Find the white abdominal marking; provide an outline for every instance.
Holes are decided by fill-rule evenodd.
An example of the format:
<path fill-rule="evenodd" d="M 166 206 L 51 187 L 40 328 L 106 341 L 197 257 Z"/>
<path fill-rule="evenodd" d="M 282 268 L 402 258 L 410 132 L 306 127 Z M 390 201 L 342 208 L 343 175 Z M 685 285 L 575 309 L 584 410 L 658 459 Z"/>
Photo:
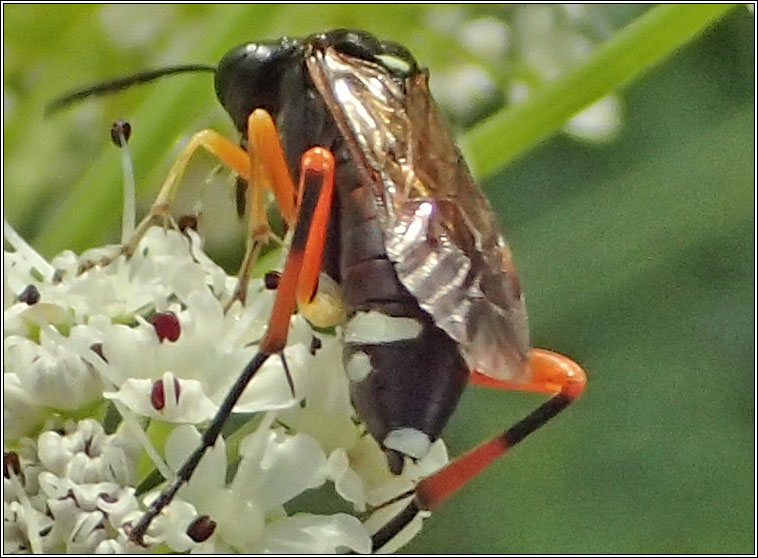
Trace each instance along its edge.
<path fill-rule="evenodd" d="M 375 345 L 409 339 L 415 339 L 422 332 L 422 324 L 416 319 L 404 317 L 392 317 L 376 311 L 358 312 L 347 324 L 344 336 L 346 343 L 355 344 L 370 344 Z"/>
<path fill-rule="evenodd" d="M 372 367 L 369 355 L 362 351 L 357 351 L 351 355 L 346 365 L 346 370 L 348 377 L 351 382 L 361 382 L 369 375 L 372 370 Z"/>
<path fill-rule="evenodd" d="M 431 443 L 429 436 L 421 431 L 414 428 L 405 427 L 393 430 L 384 438 L 383 445 L 388 448 L 393 449 L 405 455 L 419 459 L 424 457 L 428 453 Z"/>

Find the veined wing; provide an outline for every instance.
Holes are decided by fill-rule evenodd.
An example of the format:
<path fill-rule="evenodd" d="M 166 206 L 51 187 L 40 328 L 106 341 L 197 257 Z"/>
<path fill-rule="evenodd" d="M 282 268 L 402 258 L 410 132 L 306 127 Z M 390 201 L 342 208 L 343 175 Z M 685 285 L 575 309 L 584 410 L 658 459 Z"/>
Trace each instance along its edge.
<path fill-rule="evenodd" d="M 322 50 L 314 48 L 306 55 L 306 64 L 313 80 L 347 142 L 362 180 L 372 185 L 378 216 L 382 224 L 386 249 L 401 282 L 433 318 L 436 324 L 460 344 L 462 354 L 470 368 L 497 378 L 517 381 L 524 376 L 529 346 L 528 330 L 524 299 L 508 245 L 499 230 L 496 219 L 486 199 L 473 181 L 467 166 L 456 147 L 448 126 L 428 91 L 428 77 L 425 71 L 418 71 L 402 79 L 380 64 L 347 55 L 328 47 Z"/>

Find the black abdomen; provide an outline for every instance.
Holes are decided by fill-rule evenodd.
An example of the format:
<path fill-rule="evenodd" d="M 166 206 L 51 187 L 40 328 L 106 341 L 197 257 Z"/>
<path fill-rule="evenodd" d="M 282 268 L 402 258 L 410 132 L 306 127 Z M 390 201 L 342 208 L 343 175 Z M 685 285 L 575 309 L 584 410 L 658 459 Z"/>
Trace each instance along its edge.
<path fill-rule="evenodd" d="M 469 372 L 459 352 L 457 343 L 434 324 L 430 316 L 420 308 L 414 297 L 400 284 L 392 263 L 387 259 L 380 224 L 376 218 L 369 189 L 365 186 L 349 189 L 343 184 L 338 184 L 340 205 L 340 275 L 348 306 L 348 320 L 345 330 L 344 362 L 351 381 L 351 396 L 354 407 L 372 435 L 386 449 L 392 470 L 398 474 L 402 469 L 403 455 L 422 458 L 430 443 L 437 439 L 452 413 L 466 384 Z"/>
<path fill-rule="evenodd" d="M 348 316 L 345 332 L 359 335 L 345 341 L 344 361 L 351 380 L 351 398 L 359 417 L 376 440 L 386 447 L 390 466 L 397 474 L 402 470 L 403 456 L 423 453 L 424 443 L 416 444 L 422 436 L 431 442 L 437 439 L 457 404 L 468 377 L 468 370 L 459 352 L 457 343 L 435 325 L 431 317 L 420 308 L 415 298 L 400 284 L 392 262 L 387 258 L 381 225 L 377 219 L 375 203 L 369 187 L 363 186 L 350 150 L 309 76 L 304 64 L 291 66 L 282 79 L 282 89 L 308 91 L 305 95 L 286 96 L 277 115 L 278 130 L 292 130 L 297 132 L 280 135 L 292 177 L 299 176 L 301 154 L 317 144 L 334 153 L 336 163 L 335 176 L 336 197 L 326 243 L 322 270 L 341 283 L 346 296 Z M 380 340 L 374 325 L 378 320 L 387 331 Z"/>

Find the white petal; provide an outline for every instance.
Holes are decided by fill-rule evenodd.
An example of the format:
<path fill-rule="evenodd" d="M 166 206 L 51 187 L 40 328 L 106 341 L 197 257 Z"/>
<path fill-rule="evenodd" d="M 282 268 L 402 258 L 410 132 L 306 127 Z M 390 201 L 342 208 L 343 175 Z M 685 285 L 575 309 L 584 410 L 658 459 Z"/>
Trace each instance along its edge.
<path fill-rule="evenodd" d="M 184 232 L 190 237 L 191 245 L 190 249 L 194 260 L 206 271 L 207 277 L 207 282 L 214 293 L 219 294 L 223 293 L 227 277 L 226 273 L 202 251 L 203 239 L 195 230 L 189 229 Z"/>
<path fill-rule="evenodd" d="M 372 484 L 367 493 L 367 502 L 372 506 L 378 506 L 400 495 L 413 489 L 419 481 L 435 472 L 444 466 L 448 461 L 447 451 L 443 441 L 439 438 L 431 447 L 427 455 L 423 458 L 414 463 L 411 459 L 406 458 L 402 474 L 398 476 L 392 475 L 383 482 Z"/>
<path fill-rule="evenodd" d="M 382 505 L 391 500 L 403 494 L 414 490 L 415 486 L 414 482 L 402 476 L 397 476 L 378 486 L 371 487 L 367 492 L 366 501 L 372 507 L 376 507 Z"/>
<path fill-rule="evenodd" d="M 116 490 L 108 493 L 109 499 L 103 498 L 102 493 L 98 498 L 97 507 L 107 515 L 111 524 L 121 526 L 124 522 L 127 515 L 140 510 L 139 504 L 134 495 L 134 488 Z"/>
<path fill-rule="evenodd" d="M 193 503 L 201 513 L 209 513 L 208 502 L 213 500 L 218 492 L 225 487 L 227 470 L 226 447 L 223 438 L 219 437 L 214 445 L 205 452 L 189 482 L 180 491 L 180 498 Z M 201 437 L 195 426 L 182 425 L 175 428 L 166 441 L 165 452 L 168 465 L 176 472 L 192 452 L 200 445 Z"/>
<path fill-rule="evenodd" d="M 55 269 L 39 254 L 6 222 L 4 222 L 3 238 L 15 251 L 11 252 L 4 251 L 4 264 L 10 268 L 7 273 L 9 281 L 15 280 L 28 282 L 36 276 L 41 276 L 48 281 L 54 276 Z M 25 287 L 22 283 L 13 291 L 18 292 Z"/>
<path fill-rule="evenodd" d="M 127 552 L 126 547 L 118 541 L 114 539 L 107 539 L 100 542 L 94 550 L 94 554 L 123 554 Z"/>
<path fill-rule="evenodd" d="M 74 410 L 88 404 L 100 397 L 102 386 L 99 375 L 76 353 L 51 341 L 44 327 L 40 332 L 40 344 L 36 351 L 25 351 L 28 356 L 36 352 L 30 362 L 24 363 L 18 362 L 23 367 L 18 371 L 19 379 L 26 391 L 35 395 L 35 399 L 39 404 L 62 410 Z M 12 354 L 14 349 L 20 349 L 18 344 L 7 350 Z"/>
<path fill-rule="evenodd" d="M 134 471 L 136 468 L 135 464 L 122 448 L 110 444 L 103 448 L 101 454 L 101 465 L 102 471 L 100 476 L 103 480 L 110 481 L 122 486 L 128 485 L 134 483 Z"/>
<path fill-rule="evenodd" d="M 318 487 L 326 481 L 326 465 L 327 461 L 322 449 L 314 439 L 304 434 L 288 435 L 281 428 L 268 433 L 263 457 L 259 458 L 253 446 L 254 435 L 247 438 L 240 444 L 240 453 L 243 457 L 240 463 L 232 485 L 242 498 L 256 502 L 261 509 L 269 510 L 288 501 L 306 490 Z"/>
<path fill-rule="evenodd" d="M 41 407 L 23 387 L 17 375 L 12 373 L 4 373 L 3 378 L 3 433 L 7 440 L 14 440 L 30 434 L 42 426 L 46 417 L 50 410 Z"/>
<path fill-rule="evenodd" d="M 307 394 L 309 407 L 323 410 L 328 414 L 338 416 L 345 420 L 350 420 L 354 413 L 350 400 L 348 379 L 343 364 L 342 353 L 344 348 L 343 343 L 334 336 L 320 335 L 322 346 L 311 360 L 309 364 L 309 388 Z"/>
<path fill-rule="evenodd" d="M 403 476 L 398 476 L 391 473 L 388 466 L 386 457 L 379 445 L 370 435 L 364 435 L 355 445 L 349 449 L 349 454 L 351 467 L 359 474 L 363 481 L 366 493 L 366 501 L 371 506 L 377 506 L 413 488 L 412 482 Z"/>
<path fill-rule="evenodd" d="M 363 481 L 356 471 L 350 468 L 348 457 L 343 448 L 338 448 L 329 456 L 328 463 L 328 477 L 333 480 L 337 493 L 344 499 L 352 503 L 357 511 L 362 512 L 366 510 L 365 489 Z"/>
<path fill-rule="evenodd" d="M 40 461 L 48 471 L 51 471 L 61 477 L 65 477 L 67 467 L 73 457 L 73 453 L 69 448 L 62 436 L 56 432 L 52 431 L 46 431 L 39 436 L 38 441 L 38 453 Z"/>
<path fill-rule="evenodd" d="M 67 479 L 59 477 L 48 471 L 44 471 L 39 474 L 38 480 L 40 489 L 48 496 L 49 499 L 61 500 L 65 498 L 69 489 L 73 487 L 73 483 Z"/>
<path fill-rule="evenodd" d="M 67 547 L 67 553 L 78 554 L 89 554 L 105 539 L 106 535 L 104 526 L 105 518 L 102 512 L 98 511 L 92 512 L 83 512 L 79 514 L 76 520 L 69 539 Z"/>
<path fill-rule="evenodd" d="M 293 406 L 303 396 L 300 387 L 307 384 L 308 364 L 310 360 L 309 348 L 302 344 L 293 346 L 288 346 L 284 352 L 285 358 L 294 384 L 296 397 L 293 398 L 281 360 L 277 355 L 272 355 L 261 368 L 245 390 L 235 408 L 235 412 L 257 412 L 287 408 Z"/>
<path fill-rule="evenodd" d="M 23 538 L 23 553 L 53 553 L 53 546 L 58 539 L 53 532 L 57 526 L 53 519 L 36 508 L 17 502 L 11 502 L 8 506 L 4 506 L 4 546 L 7 541 L 11 548 L 15 546 L 13 540 L 8 541 L 7 536 L 14 532 Z M 13 525 L 11 529 L 7 529 L 9 523 Z M 44 537 L 39 533 L 48 533 Z"/>
<path fill-rule="evenodd" d="M 159 341 L 152 326 L 142 324 L 134 328 L 116 324 L 105 331 L 102 345 L 103 353 L 110 366 L 121 381 L 139 378 L 150 378 L 155 374 Z"/>
<path fill-rule="evenodd" d="M 213 508 L 208 515 L 218 523 L 214 535 L 223 540 L 236 549 L 243 549 L 257 541 L 263 531 L 265 522 L 263 511 L 253 502 L 241 499 L 237 491 L 230 489 L 223 489 L 214 494 Z"/>
<path fill-rule="evenodd" d="M 175 498 L 153 521 L 144 542 L 153 543 L 164 543 L 176 552 L 185 552 L 192 548 L 195 543 L 186 533 L 188 527 L 198 514 L 193 505 Z M 157 497 L 157 492 L 150 495 Z"/>
<path fill-rule="evenodd" d="M 204 270 L 194 262 L 190 261 L 185 261 L 175 266 L 166 277 L 167 284 L 175 295 L 182 300 L 187 300 L 192 292 L 197 290 L 199 285 L 204 285 L 206 280 L 206 274 Z"/>
<path fill-rule="evenodd" d="M 191 313 L 198 328 L 198 334 L 216 337 L 224 326 L 224 312 L 222 304 L 212 294 L 208 289 L 198 289 L 195 287 L 186 297 L 188 311 Z"/>
<path fill-rule="evenodd" d="M 60 497 L 62 498 L 50 499 L 47 505 L 56 523 L 56 528 L 64 533 L 70 533 L 78 516 L 81 511 L 72 497 Z"/>
<path fill-rule="evenodd" d="M 260 540 L 244 551 L 251 553 L 292 554 L 322 554 L 344 552 L 348 549 L 358 553 L 371 553 L 371 541 L 368 533 L 362 524 L 354 517 L 344 514 L 336 514 L 329 516 L 322 516 L 310 514 L 295 514 L 297 515 L 270 523 L 266 528 Z"/>
<path fill-rule="evenodd" d="M 209 420 L 215 414 L 217 407 L 205 394 L 201 383 L 195 380 L 188 380 L 176 379 L 180 385 L 180 392 L 178 403 L 174 393 L 174 375 L 167 373 L 163 377 L 165 405 L 161 411 L 155 409 L 151 401 L 151 395 L 154 382 L 150 380 L 129 379 L 125 381 L 117 392 L 104 392 L 104 397 L 122 402 L 137 414 L 173 423 L 196 424 Z"/>
<path fill-rule="evenodd" d="M 411 463 L 403 473 L 404 476 L 408 476 L 414 479 L 421 479 L 429 476 L 440 469 L 449 462 L 449 458 L 445 443 L 442 439 L 438 439 L 431 446 L 426 456 L 415 463 Z"/>
<path fill-rule="evenodd" d="M 268 409 L 275 409 L 284 406 L 279 415 L 284 423 L 296 430 L 307 433 L 317 439 L 326 452 L 330 452 L 339 447 L 350 447 L 357 441 L 360 431 L 352 420 L 354 413 L 349 397 L 348 383 L 342 363 L 342 344 L 333 336 L 320 336 L 323 347 L 313 356 L 305 349 L 306 343 L 288 348 L 286 352 L 298 399 L 306 401 L 305 409 L 293 404 L 284 372 L 276 355 L 271 358 L 264 377 L 256 376 L 243 397 L 245 405 L 238 405 L 235 410 L 253 409 L 252 400 L 247 400 L 248 392 L 253 392 L 249 397 L 259 397 L 256 405 Z M 311 329 L 304 320 L 292 320 L 293 335 L 304 338 L 310 346 Z M 300 361 L 293 358 L 293 351 L 297 351 Z"/>

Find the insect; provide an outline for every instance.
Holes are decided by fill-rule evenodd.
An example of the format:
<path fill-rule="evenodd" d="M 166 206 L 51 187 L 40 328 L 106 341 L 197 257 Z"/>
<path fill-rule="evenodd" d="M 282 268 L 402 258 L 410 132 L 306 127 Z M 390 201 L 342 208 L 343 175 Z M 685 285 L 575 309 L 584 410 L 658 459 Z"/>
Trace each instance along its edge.
<path fill-rule="evenodd" d="M 524 299 L 509 248 L 486 199 L 476 186 L 428 89 L 428 74 L 405 48 L 358 30 L 338 29 L 299 39 L 289 38 L 241 45 L 228 52 L 216 67 L 182 66 L 139 74 L 83 90 L 60 99 L 58 107 L 82 98 L 183 71 L 214 71 L 216 94 L 242 136 L 241 146 L 208 129 L 195 134 L 180 155 L 151 210 L 125 249 L 128 254 L 146 228 L 167 212 L 183 170 L 193 152 L 201 146 L 217 156 L 249 184 L 247 200 L 253 245 L 243 266 L 240 283 L 244 284 L 257 248 L 270 232 L 261 201 L 264 188 L 271 189 L 284 220 L 294 231 L 267 332 L 257 354 L 241 373 L 197 448 L 131 532 L 132 539 L 140 541 L 150 523 L 193 472 L 204 452 L 213 444 L 242 391 L 265 361 L 284 348 L 290 318 L 296 307 L 315 325 L 344 325 L 344 357 L 355 411 L 385 452 L 390 470 L 400 474 L 406 458 L 420 459 L 440 435 L 467 383 L 552 394 L 550 399 L 518 423 L 455 460 L 417 485 L 413 498 L 399 514 L 372 536 L 374 550 L 382 548 L 421 511 L 435 508 L 515 444 L 563 410 L 584 391 L 585 372 L 566 356 L 530 347 Z"/>

